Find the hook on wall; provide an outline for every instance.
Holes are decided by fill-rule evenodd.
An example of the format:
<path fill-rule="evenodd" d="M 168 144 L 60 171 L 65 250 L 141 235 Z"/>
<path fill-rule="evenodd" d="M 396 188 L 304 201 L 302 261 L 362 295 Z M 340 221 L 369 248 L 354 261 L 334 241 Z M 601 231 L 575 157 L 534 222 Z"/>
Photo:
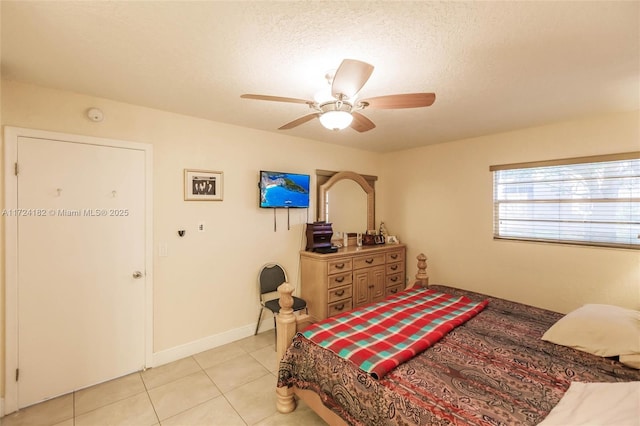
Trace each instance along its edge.
<path fill-rule="evenodd" d="M 183 237 L 184 236 L 186 231 L 184 230 L 178 230 L 177 232 L 180 237 Z"/>
<path fill-rule="evenodd" d="M 116 189 L 115 191 L 114 189 L 112 192 L 112 197 L 115 198 L 117 193 Z"/>
<path fill-rule="evenodd" d="M 61 196 L 62 188 L 58 188 L 56 189 L 57 195 L 57 197 L 60 197 Z"/>

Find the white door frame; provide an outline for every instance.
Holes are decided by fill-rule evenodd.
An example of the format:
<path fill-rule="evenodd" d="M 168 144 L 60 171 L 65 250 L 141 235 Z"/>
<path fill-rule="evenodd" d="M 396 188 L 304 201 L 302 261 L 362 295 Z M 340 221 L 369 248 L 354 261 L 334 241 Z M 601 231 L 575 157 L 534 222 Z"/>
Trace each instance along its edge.
<path fill-rule="evenodd" d="M 18 160 L 17 154 L 18 138 L 23 137 L 46 139 L 93 145 L 105 146 L 139 150 L 145 152 L 145 299 L 145 366 L 152 366 L 153 342 L 153 192 L 152 146 L 149 144 L 61 133 L 23 128 L 4 126 L 4 205 L 6 210 L 17 209 L 17 197 L 18 183 L 14 168 Z M 18 254 L 17 216 L 5 215 L 5 222 L 5 331 L 5 397 L 3 411 L 0 416 L 18 410 L 18 387 L 14 377 L 18 364 Z"/>

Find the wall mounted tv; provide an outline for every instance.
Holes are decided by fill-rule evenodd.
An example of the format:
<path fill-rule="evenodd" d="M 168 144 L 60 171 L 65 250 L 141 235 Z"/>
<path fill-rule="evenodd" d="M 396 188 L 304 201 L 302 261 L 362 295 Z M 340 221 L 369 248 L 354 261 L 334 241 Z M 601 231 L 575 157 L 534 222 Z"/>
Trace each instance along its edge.
<path fill-rule="evenodd" d="M 260 194 L 260 208 L 309 208 L 309 202 L 310 176 L 305 174 L 300 174 L 281 172 L 265 171 L 261 171 L 259 184 Z"/>

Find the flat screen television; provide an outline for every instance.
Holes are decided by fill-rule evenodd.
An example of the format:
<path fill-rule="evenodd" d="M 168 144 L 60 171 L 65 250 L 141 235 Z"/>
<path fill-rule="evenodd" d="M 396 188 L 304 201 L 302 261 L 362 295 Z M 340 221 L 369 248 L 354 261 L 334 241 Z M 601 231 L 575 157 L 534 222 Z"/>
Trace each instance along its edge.
<path fill-rule="evenodd" d="M 310 176 L 305 174 L 300 174 L 281 172 L 265 171 L 261 171 L 259 184 L 260 194 L 260 208 L 309 208 L 309 202 Z"/>

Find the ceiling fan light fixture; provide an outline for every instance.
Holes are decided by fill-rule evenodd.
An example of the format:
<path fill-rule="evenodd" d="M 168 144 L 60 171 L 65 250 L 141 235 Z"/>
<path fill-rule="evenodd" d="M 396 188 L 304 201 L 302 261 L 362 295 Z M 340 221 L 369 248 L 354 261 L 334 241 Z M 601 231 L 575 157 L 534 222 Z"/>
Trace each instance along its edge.
<path fill-rule="evenodd" d="M 354 130 L 361 133 L 374 129 L 376 125 L 360 112 L 366 108 L 381 109 L 398 109 L 426 107 L 432 105 L 435 100 L 435 93 L 410 93 L 380 96 L 358 100 L 357 96 L 373 72 L 373 66 L 362 61 L 351 59 L 344 59 L 335 72 L 328 72 L 325 76 L 329 87 L 316 93 L 313 100 L 277 96 L 254 94 L 243 94 L 240 98 L 268 101 L 306 104 L 312 112 L 280 126 L 278 130 L 288 130 L 318 118 L 322 126 L 331 130 L 342 130 L 349 126 Z"/>
<path fill-rule="evenodd" d="M 321 124 L 326 128 L 330 130 L 341 130 L 350 126 L 353 120 L 353 117 L 351 113 L 352 106 L 349 102 L 337 101 L 333 101 L 320 105 L 319 108 L 322 113 L 319 117 Z"/>
<path fill-rule="evenodd" d="M 326 128 L 330 130 L 341 130 L 347 128 L 351 124 L 353 120 L 353 116 L 349 112 L 345 111 L 328 111 L 320 115 L 319 119 L 322 125 Z"/>

